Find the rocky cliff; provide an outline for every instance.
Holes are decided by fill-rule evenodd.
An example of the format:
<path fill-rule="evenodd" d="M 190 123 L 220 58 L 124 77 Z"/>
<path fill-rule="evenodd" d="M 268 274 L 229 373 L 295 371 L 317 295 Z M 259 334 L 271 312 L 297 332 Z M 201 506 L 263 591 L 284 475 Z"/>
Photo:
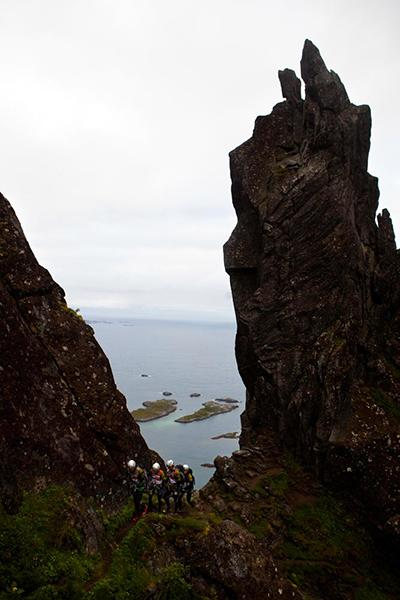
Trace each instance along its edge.
<path fill-rule="evenodd" d="M 310 41 L 306 40 L 301 61 L 301 75 L 305 85 L 305 99 L 301 95 L 301 83 L 294 71 L 288 69 L 278 72 L 284 101 L 276 105 L 269 116 L 257 117 L 252 137 L 231 153 L 232 198 L 239 222 L 224 248 L 226 269 L 229 274 L 237 321 L 236 353 L 239 370 L 247 390 L 247 401 L 243 421 L 242 445 L 251 445 L 251 441 L 270 428 L 279 434 L 281 443 L 305 464 L 311 466 L 323 480 L 340 489 L 345 489 L 363 505 L 376 525 L 399 540 L 400 508 L 400 363 L 399 320 L 400 266 L 389 212 L 383 210 L 376 220 L 379 193 L 377 179 L 367 172 L 371 124 L 370 107 L 352 105 L 339 76 L 327 69 L 318 50 Z"/>
<path fill-rule="evenodd" d="M 399 541 L 399 417 L 400 356 L 398 343 L 399 267 L 390 215 L 384 210 L 375 224 L 378 195 L 377 181 L 367 173 L 370 126 L 369 108 L 352 106 L 337 75 L 327 70 L 315 46 L 306 41 L 301 71 L 306 85 L 306 100 L 300 97 L 301 84 L 292 70 L 279 73 L 285 100 L 267 117 L 258 117 L 253 137 L 232 153 L 232 191 L 239 222 L 225 248 L 225 264 L 230 275 L 238 325 L 236 350 L 239 368 L 248 392 L 240 449 L 228 457 L 215 458 L 216 474 L 196 497 L 196 507 L 185 506 L 183 515 L 150 513 L 132 520 L 132 500 L 111 517 L 98 510 L 88 519 L 88 505 L 76 507 L 76 497 L 91 496 L 112 509 L 126 497 L 125 459 L 136 454 L 147 466 L 152 457 L 114 384 L 108 362 L 86 324 L 65 304 L 64 293 L 35 260 L 9 203 L 0 196 L 0 308 L 2 312 L 0 344 L 0 449 L 2 453 L 0 481 L 3 504 L 13 509 L 20 489 L 29 489 L 15 515 L 0 509 L 0 595 L 33 598 L 75 598 L 97 600 L 116 597 L 239 600 L 283 599 L 288 600 L 396 600 L 400 589 L 398 554 L 386 540 Z M 102 544 L 88 544 L 88 529 L 95 519 L 103 530 Z M 62 486 L 47 487 L 48 483 L 71 483 L 77 494 Z"/>
<path fill-rule="evenodd" d="M 27 242 L 18 219 L 8 201 L 0 194 L 0 455 L 0 491 L 3 504 L 11 510 L 18 504 L 22 490 L 41 490 L 51 483 L 69 484 L 83 496 L 92 496 L 98 504 L 110 508 L 117 506 L 127 497 L 126 480 L 126 458 L 137 457 L 148 467 L 153 455 L 148 448 L 127 408 L 125 399 L 116 387 L 108 360 L 94 338 L 93 331 L 78 314 L 67 306 L 63 291 L 53 280 L 48 271 L 38 264 Z"/>

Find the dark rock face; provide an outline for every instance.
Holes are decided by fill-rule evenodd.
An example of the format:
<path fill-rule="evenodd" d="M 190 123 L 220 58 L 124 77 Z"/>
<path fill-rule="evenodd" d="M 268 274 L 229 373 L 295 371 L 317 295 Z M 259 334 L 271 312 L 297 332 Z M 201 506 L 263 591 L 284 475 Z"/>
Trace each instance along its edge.
<path fill-rule="evenodd" d="M 0 489 L 2 501 L 7 508 L 12 509 L 23 489 L 40 489 L 51 483 L 70 484 L 84 496 L 93 496 L 98 504 L 111 508 L 119 504 L 128 494 L 126 486 L 126 459 L 135 457 L 148 467 L 153 457 L 141 435 L 139 428 L 127 410 L 125 398 L 116 388 L 109 362 L 96 341 L 92 330 L 75 311 L 68 308 L 64 299 L 64 292 L 53 280 L 48 272 L 38 264 L 26 240 L 17 217 L 7 200 L 0 195 L 0 455 Z"/>
<path fill-rule="evenodd" d="M 235 522 L 227 519 L 211 530 L 208 535 L 196 539 L 196 544 L 186 545 L 186 559 L 190 561 L 191 568 L 208 579 L 219 584 L 225 591 L 227 598 L 246 600 L 262 600 L 266 598 L 296 599 L 302 597 L 290 583 L 278 575 L 278 571 L 273 560 L 264 547 L 258 546 L 254 537 Z"/>
<path fill-rule="evenodd" d="M 376 523 L 398 536 L 391 524 L 397 522 L 400 511 L 400 428 L 399 263 L 390 216 L 386 210 L 375 220 L 379 194 L 377 180 L 367 172 L 371 122 L 369 107 L 351 104 L 339 76 L 327 69 L 316 47 L 306 40 L 301 61 L 301 74 L 305 84 L 305 101 L 300 97 L 300 83 L 294 72 L 287 69 L 279 74 L 285 101 L 276 105 L 270 115 L 257 118 L 252 138 L 231 152 L 232 198 L 239 222 L 225 246 L 225 266 L 230 278 L 237 320 L 236 354 L 240 373 L 247 389 L 247 401 L 243 421 L 242 441 L 270 426 L 278 432 L 283 443 L 333 485 L 344 486 L 364 502 Z"/>

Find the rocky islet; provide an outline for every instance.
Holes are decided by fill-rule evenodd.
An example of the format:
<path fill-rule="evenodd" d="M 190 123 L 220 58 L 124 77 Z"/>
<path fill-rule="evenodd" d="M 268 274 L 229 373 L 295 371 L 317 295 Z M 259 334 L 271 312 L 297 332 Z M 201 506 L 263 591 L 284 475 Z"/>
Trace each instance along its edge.
<path fill-rule="evenodd" d="M 237 439 L 239 436 L 238 432 L 228 432 L 226 433 L 211 437 L 212 440 L 227 439 Z"/>
<path fill-rule="evenodd" d="M 212 400 L 203 403 L 201 408 L 193 413 L 183 416 L 175 420 L 176 422 L 181 423 L 192 423 L 192 422 L 205 420 L 217 415 L 227 413 L 237 408 L 237 404 L 218 402 Z"/>
<path fill-rule="evenodd" d="M 142 403 L 144 408 L 139 408 L 131 411 L 131 414 L 137 422 L 146 422 L 164 417 L 176 411 L 177 407 L 177 401 L 173 399 L 167 398 L 151 401 L 146 401 Z"/>

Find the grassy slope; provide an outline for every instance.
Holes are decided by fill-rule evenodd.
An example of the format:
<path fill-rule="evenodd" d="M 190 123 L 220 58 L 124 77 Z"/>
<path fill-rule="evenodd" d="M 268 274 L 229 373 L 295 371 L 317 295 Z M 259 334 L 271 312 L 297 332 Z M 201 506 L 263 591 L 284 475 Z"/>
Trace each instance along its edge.
<path fill-rule="evenodd" d="M 400 583 L 398 575 L 382 555 L 371 535 L 349 511 L 344 502 L 328 493 L 288 456 L 277 465 L 252 471 L 247 463 L 239 463 L 241 479 L 249 478 L 246 484 L 250 497 L 240 499 L 239 489 L 220 491 L 218 498 L 223 503 L 218 510 L 213 510 L 207 500 L 199 502 L 199 510 L 188 509 L 184 516 L 150 514 L 132 524 L 133 505 L 130 501 L 118 514 L 111 517 L 101 516 L 105 530 L 103 547 L 97 555 L 89 556 L 84 549 L 84 540 L 71 517 L 77 501 L 67 488 L 52 487 L 39 494 L 26 494 L 19 513 L 11 516 L 0 510 L 0 600 L 16 597 L 38 600 L 61 599 L 70 600 L 143 599 L 147 598 L 185 600 L 200 598 L 191 586 L 196 584 L 190 573 L 190 566 L 181 563 L 176 549 L 183 540 L 193 540 L 195 535 L 206 535 L 214 525 L 226 518 L 233 519 L 255 535 L 255 556 L 258 542 L 271 551 L 279 568 L 302 592 L 305 599 L 393 600 L 399 597 Z"/>
<path fill-rule="evenodd" d="M 156 545 L 172 543 L 176 539 L 204 529 L 208 525 L 204 519 L 196 517 L 179 517 L 151 514 L 136 523 L 132 523 L 133 503 L 129 501 L 120 513 L 110 518 L 102 517 L 105 533 L 104 543 L 101 552 L 91 557 L 85 552 L 82 535 L 70 522 L 71 511 L 74 507 L 74 499 L 69 490 L 53 486 L 39 494 L 26 494 L 20 510 L 17 515 L 8 515 L 1 509 L 0 516 L 0 599 L 5 600 L 15 596 L 32 600 L 77 600 L 142 599 L 150 597 L 160 599 L 190 600 L 197 597 L 186 579 L 187 569 L 173 558 L 153 569 L 146 560 L 152 557 Z M 163 532 L 160 539 L 160 526 Z"/>
<path fill-rule="evenodd" d="M 388 561 L 382 549 L 377 547 L 376 542 L 358 519 L 349 509 L 344 499 L 334 496 L 314 481 L 287 453 L 285 459 L 260 474 L 259 469 L 251 471 L 249 465 L 239 471 L 242 484 L 249 473 L 251 481 L 247 481 L 245 487 L 250 489 L 252 499 L 243 503 L 244 511 L 240 509 L 241 501 L 235 490 L 222 492 L 224 507 L 218 514 L 224 518 L 231 518 L 249 530 L 261 542 L 272 548 L 273 556 L 282 573 L 295 584 L 307 600 L 335 600 L 339 599 L 364 600 L 397 600 L 400 596 L 400 579 L 396 566 Z"/>

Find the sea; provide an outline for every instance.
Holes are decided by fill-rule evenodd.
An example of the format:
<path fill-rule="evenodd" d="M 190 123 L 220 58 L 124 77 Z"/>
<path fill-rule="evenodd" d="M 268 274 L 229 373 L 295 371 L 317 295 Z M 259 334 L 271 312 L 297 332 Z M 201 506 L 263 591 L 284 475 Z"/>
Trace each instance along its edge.
<path fill-rule="evenodd" d="M 213 468 L 200 466 L 207 463 L 211 464 L 217 455 L 229 456 L 238 446 L 238 440 L 232 439 L 211 440 L 212 437 L 230 432 L 240 432 L 240 414 L 244 410 L 245 390 L 238 373 L 234 353 L 235 325 L 230 323 L 214 323 L 124 319 L 90 319 L 89 323 L 94 330 L 97 339 L 110 361 L 117 386 L 126 397 L 129 411 L 140 407 L 144 401 L 162 399 L 164 392 L 171 392 L 170 398 L 178 402 L 176 411 L 165 417 L 145 423 L 140 423 L 140 429 L 148 445 L 159 453 L 165 460 L 173 459 L 176 463 L 189 464 L 193 470 L 196 478 L 196 487 L 201 488 L 215 472 Z M 228 413 L 214 416 L 206 420 L 189 423 L 176 423 L 175 418 L 195 412 L 207 400 L 230 397 L 239 401 L 238 408 Z M 193 393 L 202 394 L 197 399 L 189 396 Z"/>

